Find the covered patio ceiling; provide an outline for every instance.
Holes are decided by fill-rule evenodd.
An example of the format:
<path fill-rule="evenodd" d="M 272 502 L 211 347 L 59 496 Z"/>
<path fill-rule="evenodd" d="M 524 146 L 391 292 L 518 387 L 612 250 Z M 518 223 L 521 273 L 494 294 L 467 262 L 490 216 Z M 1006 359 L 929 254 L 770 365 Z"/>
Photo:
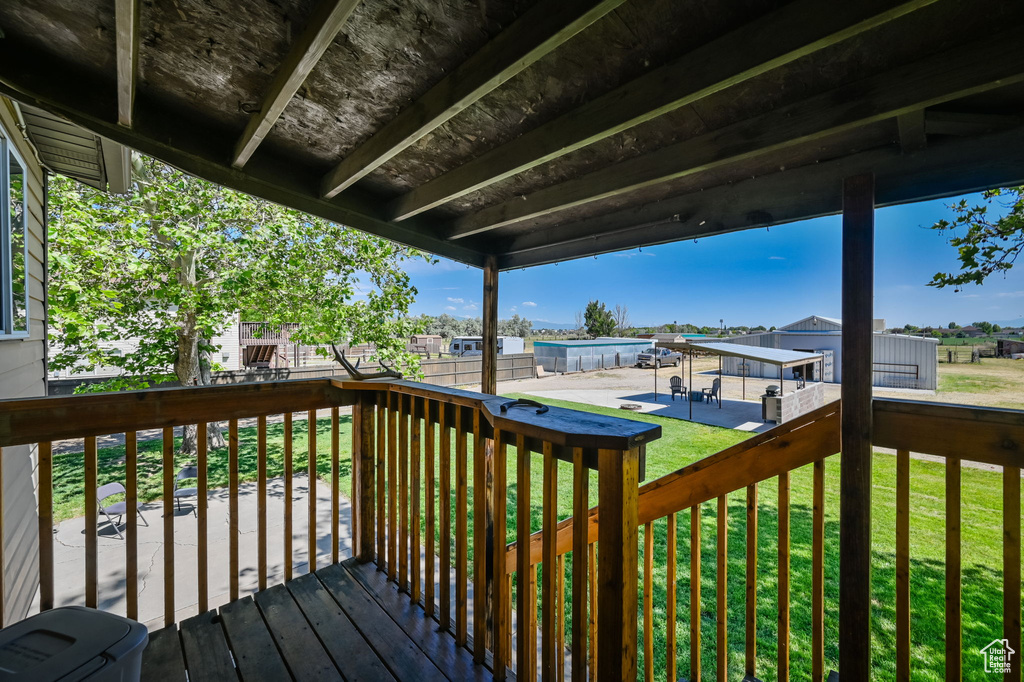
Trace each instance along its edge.
<path fill-rule="evenodd" d="M 473 265 L 495 258 L 501 270 L 775 224 L 840 212 L 842 178 L 873 172 L 876 205 L 896 204 L 1024 181 L 1024 50 L 1019 49 L 1024 7 L 1020 0 L 791 0 L 559 0 L 441 0 L 433 3 L 378 0 L 9 0 L 0 4 L 0 94 L 63 116 L 75 124 L 216 182 Z"/>

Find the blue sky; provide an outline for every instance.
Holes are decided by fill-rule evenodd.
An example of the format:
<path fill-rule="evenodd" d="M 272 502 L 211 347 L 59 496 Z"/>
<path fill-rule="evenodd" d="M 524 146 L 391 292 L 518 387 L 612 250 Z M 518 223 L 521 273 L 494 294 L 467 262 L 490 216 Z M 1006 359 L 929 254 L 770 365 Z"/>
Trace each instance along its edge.
<path fill-rule="evenodd" d="M 785 225 L 636 250 L 502 273 L 499 282 L 499 313 L 502 318 L 518 313 L 536 321 L 569 324 L 590 299 L 628 306 L 633 326 L 674 322 L 716 326 L 721 318 L 728 325 L 781 325 L 812 314 L 840 317 L 841 219 L 835 216 Z M 939 233 L 927 228 L 940 218 L 951 218 L 950 200 L 939 200 L 877 210 L 876 215 L 875 317 L 885 318 L 888 325 L 944 325 L 953 320 L 963 325 L 982 320 L 1012 320 L 1024 316 L 1024 262 L 1005 277 L 992 277 L 982 286 L 969 286 L 961 292 L 924 286 L 935 272 L 956 270 L 955 252 Z M 417 264 L 408 269 L 420 294 L 412 310 L 416 314 L 474 316 L 480 315 L 482 271 L 443 259 L 436 265 Z M 968 201 L 980 202 L 980 195 L 968 195 Z"/>

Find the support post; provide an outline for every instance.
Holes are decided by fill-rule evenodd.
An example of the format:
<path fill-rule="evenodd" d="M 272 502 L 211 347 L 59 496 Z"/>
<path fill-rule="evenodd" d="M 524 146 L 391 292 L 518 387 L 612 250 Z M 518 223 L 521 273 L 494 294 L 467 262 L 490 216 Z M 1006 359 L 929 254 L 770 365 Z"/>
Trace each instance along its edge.
<path fill-rule="evenodd" d="M 844 182 L 843 194 L 842 273 L 842 378 L 840 534 L 840 576 L 839 645 L 843 682 L 870 680 L 871 545 L 872 403 L 872 353 L 874 210 L 874 177 L 870 174 L 848 177 Z"/>
<path fill-rule="evenodd" d="M 490 255 L 486 257 L 483 273 L 483 292 L 482 333 L 483 348 L 482 363 L 481 392 L 488 394 L 496 394 L 497 390 L 496 386 L 498 339 L 497 327 L 498 323 L 498 272 L 496 256 Z"/>
<path fill-rule="evenodd" d="M 377 438 L 375 432 L 375 418 L 376 400 L 375 395 L 367 393 L 359 396 L 353 407 L 353 487 L 357 495 L 352 504 L 354 510 L 353 517 L 355 524 L 352 530 L 355 553 L 361 563 L 367 563 L 375 559 L 375 533 L 376 527 L 375 508 L 375 467 Z"/>

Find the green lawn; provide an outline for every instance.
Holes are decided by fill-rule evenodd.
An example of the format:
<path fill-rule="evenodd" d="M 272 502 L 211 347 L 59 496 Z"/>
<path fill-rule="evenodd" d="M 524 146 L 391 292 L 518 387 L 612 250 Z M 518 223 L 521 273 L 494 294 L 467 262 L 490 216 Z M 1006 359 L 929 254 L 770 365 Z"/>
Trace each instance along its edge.
<path fill-rule="evenodd" d="M 964 679 L 984 678 L 977 650 L 1001 635 L 1002 607 L 1001 576 L 1001 478 L 993 472 L 964 468 L 962 497 L 964 658 Z M 912 630 L 914 679 L 933 680 L 944 679 L 944 465 L 914 460 L 911 465 Z M 876 459 L 873 496 L 874 542 L 874 679 L 894 678 L 895 457 L 879 453 Z M 810 467 L 792 473 L 792 556 L 791 663 L 793 680 L 810 677 L 811 517 L 812 480 Z M 768 480 L 759 487 L 758 677 L 767 680 L 776 678 L 777 483 Z M 662 424 L 664 436 L 647 447 L 647 480 L 652 480 L 747 438 L 747 433 L 633 413 L 630 418 Z M 729 496 L 729 678 L 742 677 L 744 640 L 745 494 L 740 491 Z M 826 654 L 829 667 L 838 669 L 837 637 L 839 456 L 829 458 L 826 470 Z M 702 639 L 705 679 L 713 679 L 716 656 L 715 631 L 716 511 L 712 502 L 702 510 Z M 689 674 L 689 513 L 678 515 L 677 631 L 679 675 Z M 82 514 L 82 455 L 78 453 L 54 457 L 55 514 L 62 519 Z M 665 548 L 666 520 L 655 522 L 655 667 L 658 678 L 664 678 L 666 569 Z M 139 443 L 140 498 L 150 500 L 160 497 L 160 441 Z M 256 470 L 255 428 L 240 429 L 240 480 L 254 481 Z M 124 480 L 123 447 L 100 450 L 99 481 Z M 268 427 L 268 475 L 282 475 L 282 425 Z M 541 503 L 540 486 L 541 457 L 532 455 L 531 530 L 540 528 Z M 342 450 L 341 491 L 349 491 L 351 427 L 349 416 L 340 420 Z M 567 518 L 571 509 L 571 466 L 559 464 L 559 518 Z M 318 475 L 329 477 L 329 420 L 318 420 Z M 227 450 L 210 452 L 210 487 L 227 485 Z M 509 447 L 508 540 L 515 538 L 515 451 Z M 296 471 L 306 469 L 306 422 L 296 421 L 294 445 Z M 549 401 L 553 404 L 621 417 L 620 410 Z M 566 616 L 571 628 L 570 597 L 567 593 Z M 594 474 L 591 490 L 596 503 L 597 482 Z M 474 483 L 470 456 L 469 486 Z M 176 467 L 189 459 L 178 455 Z M 571 568 L 571 555 L 566 562 L 567 578 Z M 453 498 L 452 529 L 456 512 Z M 468 526 L 472 534 L 472 510 Z"/>

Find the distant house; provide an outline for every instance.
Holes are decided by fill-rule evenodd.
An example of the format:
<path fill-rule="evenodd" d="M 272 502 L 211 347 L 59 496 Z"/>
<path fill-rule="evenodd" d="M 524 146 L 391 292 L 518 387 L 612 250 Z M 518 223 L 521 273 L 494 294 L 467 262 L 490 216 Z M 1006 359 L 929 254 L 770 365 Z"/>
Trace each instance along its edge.
<path fill-rule="evenodd" d="M 638 334 L 636 338 L 653 340 L 657 343 L 662 342 L 682 342 L 689 338 L 703 338 L 707 335 L 701 334 L 667 333 L 647 333 L 643 334 Z"/>
<path fill-rule="evenodd" d="M 962 327 L 957 331 L 963 333 L 967 337 L 971 338 L 975 338 L 987 336 L 987 334 L 981 329 L 972 325 Z"/>

